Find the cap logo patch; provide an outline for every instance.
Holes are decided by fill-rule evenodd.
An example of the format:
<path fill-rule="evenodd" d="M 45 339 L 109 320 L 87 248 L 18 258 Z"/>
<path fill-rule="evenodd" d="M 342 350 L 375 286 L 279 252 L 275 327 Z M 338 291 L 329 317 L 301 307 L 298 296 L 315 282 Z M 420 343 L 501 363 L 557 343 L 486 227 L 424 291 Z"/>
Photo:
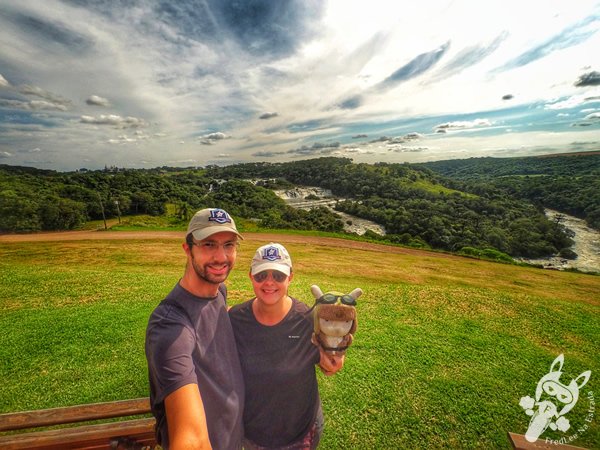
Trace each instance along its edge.
<path fill-rule="evenodd" d="M 231 223 L 231 220 L 227 212 L 221 209 L 212 209 L 214 210 L 210 210 L 210 217 L 208 218 L 209 222 L 216 222 L 220 224 L 229 223 Z"/>
<path fill-rule="evenodd" d="M 262 259 L 265 260 L 274 261 L 282 258 L 277 247 L 267 247 L 263 252 Z"/>

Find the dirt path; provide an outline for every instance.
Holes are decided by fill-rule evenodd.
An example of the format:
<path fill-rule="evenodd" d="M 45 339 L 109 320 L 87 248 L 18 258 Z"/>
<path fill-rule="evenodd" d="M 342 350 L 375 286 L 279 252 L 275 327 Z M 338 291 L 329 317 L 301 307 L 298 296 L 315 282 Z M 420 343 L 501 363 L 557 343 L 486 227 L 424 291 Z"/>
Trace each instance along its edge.
<path fill-rule="evenodd" d="M 29 234 L 8 234 L 0 235 L 0 242 L 62 241 L 85 240 L 122 240 L 145 239 L 184 239 L 184 232 L 168 231 L 69 231 L 65 232 L 35 233 Z M 338 248 L 348 248 L 410 255 L 431 256 L 450 258 L 456 257 L 447 254 L 366 242 L 338 238 L 303 236 L 269 233 L 243 233 L 246 241 L 282 241 L 292 243 L 301 243 L 313 245 L 329 245 Z"/>

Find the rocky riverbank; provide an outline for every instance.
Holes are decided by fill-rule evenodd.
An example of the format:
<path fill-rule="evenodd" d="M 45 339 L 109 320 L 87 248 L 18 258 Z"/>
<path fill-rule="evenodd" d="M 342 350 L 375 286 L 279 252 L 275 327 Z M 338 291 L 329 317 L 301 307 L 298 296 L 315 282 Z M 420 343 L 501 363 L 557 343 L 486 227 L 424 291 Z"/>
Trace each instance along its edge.
<path fill-rule="evenodd" d="M 385 235 L 385 228 L 377 223 L 334 210 L 336 202 L 345 199 L 339 198 L 334 198 L 330 190 L 314 187 L 295 187 L 297 188 L 286 190 L 275 190 L 275 194 L 284 200 L 291 206 L 302 209 L 310 209 L 319 206 L 324 206 L 330 209 L 341 217 L 344 223 L 344 231 L 363 235 L 368 229 L 380 235 Z M 310 195 L 314 199 L 307 199 Z"/>
<path fill-rule="evenodd" d="M 588 227 L 584 220 L 555 211 L 547 209 L 546 214 L 550 220 L 556 220 L 559 215 L 561 216 L 560 220 L 563 225 L 574 233 L 573 239 L 575 242 L 571 249 L 578 255 L 576 259 L 570 260 L 556 256 L 548 258 L 532 259 L 518 259 L 521 261 L 542 266 L 545 268 L 561 270 L 572 268 L 582 271 L 600 273 L 600 232 Z"/>

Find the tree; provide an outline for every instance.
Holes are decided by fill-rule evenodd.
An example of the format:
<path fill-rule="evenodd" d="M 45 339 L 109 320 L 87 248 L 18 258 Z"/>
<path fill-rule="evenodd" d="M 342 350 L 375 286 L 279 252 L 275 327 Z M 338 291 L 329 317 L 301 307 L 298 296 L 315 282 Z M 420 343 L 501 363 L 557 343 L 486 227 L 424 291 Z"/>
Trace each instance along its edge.
<path fill-rule="evenodd" d="M 86 207 L 84 203 L 62 198 L 57 196 L 51 196 L 44 199 L 44 201 L 39 205 L 37 213 L 41 224 L 41 229 L 46 230 L 70 230 L 81 226 L 86 220 Z"/>
<path fill-rule="evenodd" d="M 17 195 L 17 193 L 11 190 L 2 190 L 0 193 L 0 231 L 5 232 L 26 232 L 37 231 L 41 229 L 41 224 L 37 214 L 38 204 L 32 199 L 22 196 Z"/>

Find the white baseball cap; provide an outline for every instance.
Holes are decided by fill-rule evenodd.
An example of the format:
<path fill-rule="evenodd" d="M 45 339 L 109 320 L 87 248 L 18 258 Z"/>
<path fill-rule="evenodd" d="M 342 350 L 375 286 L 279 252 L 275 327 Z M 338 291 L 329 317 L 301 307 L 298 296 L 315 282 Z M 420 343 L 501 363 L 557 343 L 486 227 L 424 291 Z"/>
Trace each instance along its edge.
<path fill-rule="evenodd" d="M 292 262 L 289 254 L 283 245 L 276 243 L 270 243 L 257 249 L 251 263 L 251 276 L 266 270 L 276 270 L 289 276 L 292 269 Z"/>

